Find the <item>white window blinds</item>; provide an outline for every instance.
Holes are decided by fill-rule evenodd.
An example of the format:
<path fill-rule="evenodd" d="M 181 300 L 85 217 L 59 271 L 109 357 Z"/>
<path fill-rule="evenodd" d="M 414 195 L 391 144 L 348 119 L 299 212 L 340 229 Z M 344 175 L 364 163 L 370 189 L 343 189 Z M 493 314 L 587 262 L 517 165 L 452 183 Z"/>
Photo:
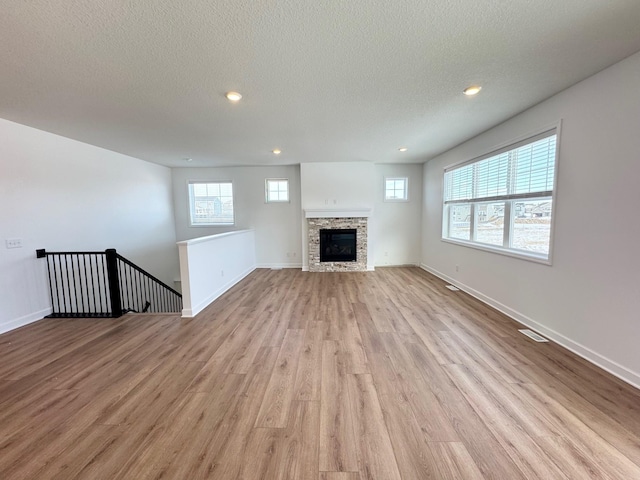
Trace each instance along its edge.
<path fill-rule="evenodd" d="M 508 148 L 445 170 L 444 181 L 444 204 L 501 200 L 552 196 L 553 192 L 556 154 L 556 130 L 554 129 L 513 145 Z"/>

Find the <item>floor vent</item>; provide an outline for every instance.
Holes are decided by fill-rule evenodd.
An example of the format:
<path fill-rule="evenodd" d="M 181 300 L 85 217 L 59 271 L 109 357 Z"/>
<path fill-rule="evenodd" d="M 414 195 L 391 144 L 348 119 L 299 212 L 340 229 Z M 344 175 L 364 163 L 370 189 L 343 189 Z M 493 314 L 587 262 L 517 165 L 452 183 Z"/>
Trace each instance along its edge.
<path fill-rule="evenodd" d="M 458 288 L 453 285 L 447 285 L 446 288 L 452 291 L 459 291 L 459 288 Z"/>
<path fill-rule="evenodd" d="M 525 335 L 537 342 L 548 342 L 548 340 L 535 332 L 529 329 L 519 329 L 519 333 L 520 332 Z"/>

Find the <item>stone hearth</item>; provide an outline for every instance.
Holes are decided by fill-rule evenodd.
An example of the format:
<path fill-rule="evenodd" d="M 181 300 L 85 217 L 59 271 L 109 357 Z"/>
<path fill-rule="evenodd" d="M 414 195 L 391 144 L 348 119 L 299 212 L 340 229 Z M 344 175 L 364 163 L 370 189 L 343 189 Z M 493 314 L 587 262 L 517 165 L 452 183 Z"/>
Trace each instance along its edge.
<path fill-rule="evenodd" d="M 317 218 L 307 218 L 308 226 L 308 240 L 309 272 L 316 272 L 360 271 L 367 271 L 367 250 L 368 246 L 367 235 L 368 218 L 364 217 L 341 217 L 331 218 L 327 217 Z M 320 262 L 320 253 L 319 248 L 320 236 L 319 229 L 357 229 L 357 247 L 356 262 Z"/>

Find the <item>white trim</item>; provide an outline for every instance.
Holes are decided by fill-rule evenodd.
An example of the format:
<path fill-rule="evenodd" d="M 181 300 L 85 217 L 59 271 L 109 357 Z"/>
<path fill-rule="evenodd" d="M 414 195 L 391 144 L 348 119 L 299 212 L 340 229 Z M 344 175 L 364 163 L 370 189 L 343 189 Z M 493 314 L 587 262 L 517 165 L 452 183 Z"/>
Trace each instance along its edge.
<path fill-rule="evenodd" d="M 367 218 L 371 216 L 371 209 L 305 209 L 305 218 Z"/>
<path fill-rule="evenodd" d="M 48 315 L 52 314 L 52 308 L 48 306 L 48 308 L 11 320 L 5 322 L 0 325 L 0 334 L 4 333 L 41 320 Z"/>
<path fill-rule="evenodd" d="M 585 346 L 578 343 L 532 319 L 473 288 L 466 285 L 433 268 L 421 263 L 420 268 L 456 286 L 468 294 L 506 315 L 519 323 L 532 329 L 556 343 L 636 388 L 640 388 L 640 373 L 635 372 L 600 354 Z"/>
<path fill-rule="evenodd" d="M 448 243 L 493 253 L 495 253 L 511 257 L 551 266 L 552 265 L 551 261 L 544 257 L 536 255 L 534 252 L 528 253 L 525 251 L 502 247 L 483 243 L 451 238 L 441 238 L 441 241 Z"/>
<path fill-rule="evenodd" d="M 199 243 L 207 242 L 222 237 L 235 235 L 247 232 L 253 229 L 242 229 L 244 230 L 239 230 L 206 236 L 188 240 L 181 241 L 176 243 L 178 246 L 183 245 L 193 245 Z"/>
<path fill-rule="evenodd" d="M 380 268 L 401 267 L 420 267 L 420 262 L 415 262 L 417 263 L 413 263 L 393 264 L 377 264 L 376 263 L 375 268 Z"/>
<path fill-rule="evenodd" d="M 289 269 L 293 268 L 297 269 L 302 268 L 302 263 L 265 263 L 263 264 L 257 264 L 256 267 L 258 269 Z"/>

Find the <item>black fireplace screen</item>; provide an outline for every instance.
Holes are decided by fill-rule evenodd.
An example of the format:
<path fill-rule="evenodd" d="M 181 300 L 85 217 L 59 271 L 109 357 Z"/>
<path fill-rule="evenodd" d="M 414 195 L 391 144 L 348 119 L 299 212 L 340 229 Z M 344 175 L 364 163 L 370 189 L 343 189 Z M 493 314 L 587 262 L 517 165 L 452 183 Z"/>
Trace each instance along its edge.
<path fill-rule="evenodd" d="M 356 247 L 357 229 L 320 229 L 320 262 L 356 262 Z"/>

